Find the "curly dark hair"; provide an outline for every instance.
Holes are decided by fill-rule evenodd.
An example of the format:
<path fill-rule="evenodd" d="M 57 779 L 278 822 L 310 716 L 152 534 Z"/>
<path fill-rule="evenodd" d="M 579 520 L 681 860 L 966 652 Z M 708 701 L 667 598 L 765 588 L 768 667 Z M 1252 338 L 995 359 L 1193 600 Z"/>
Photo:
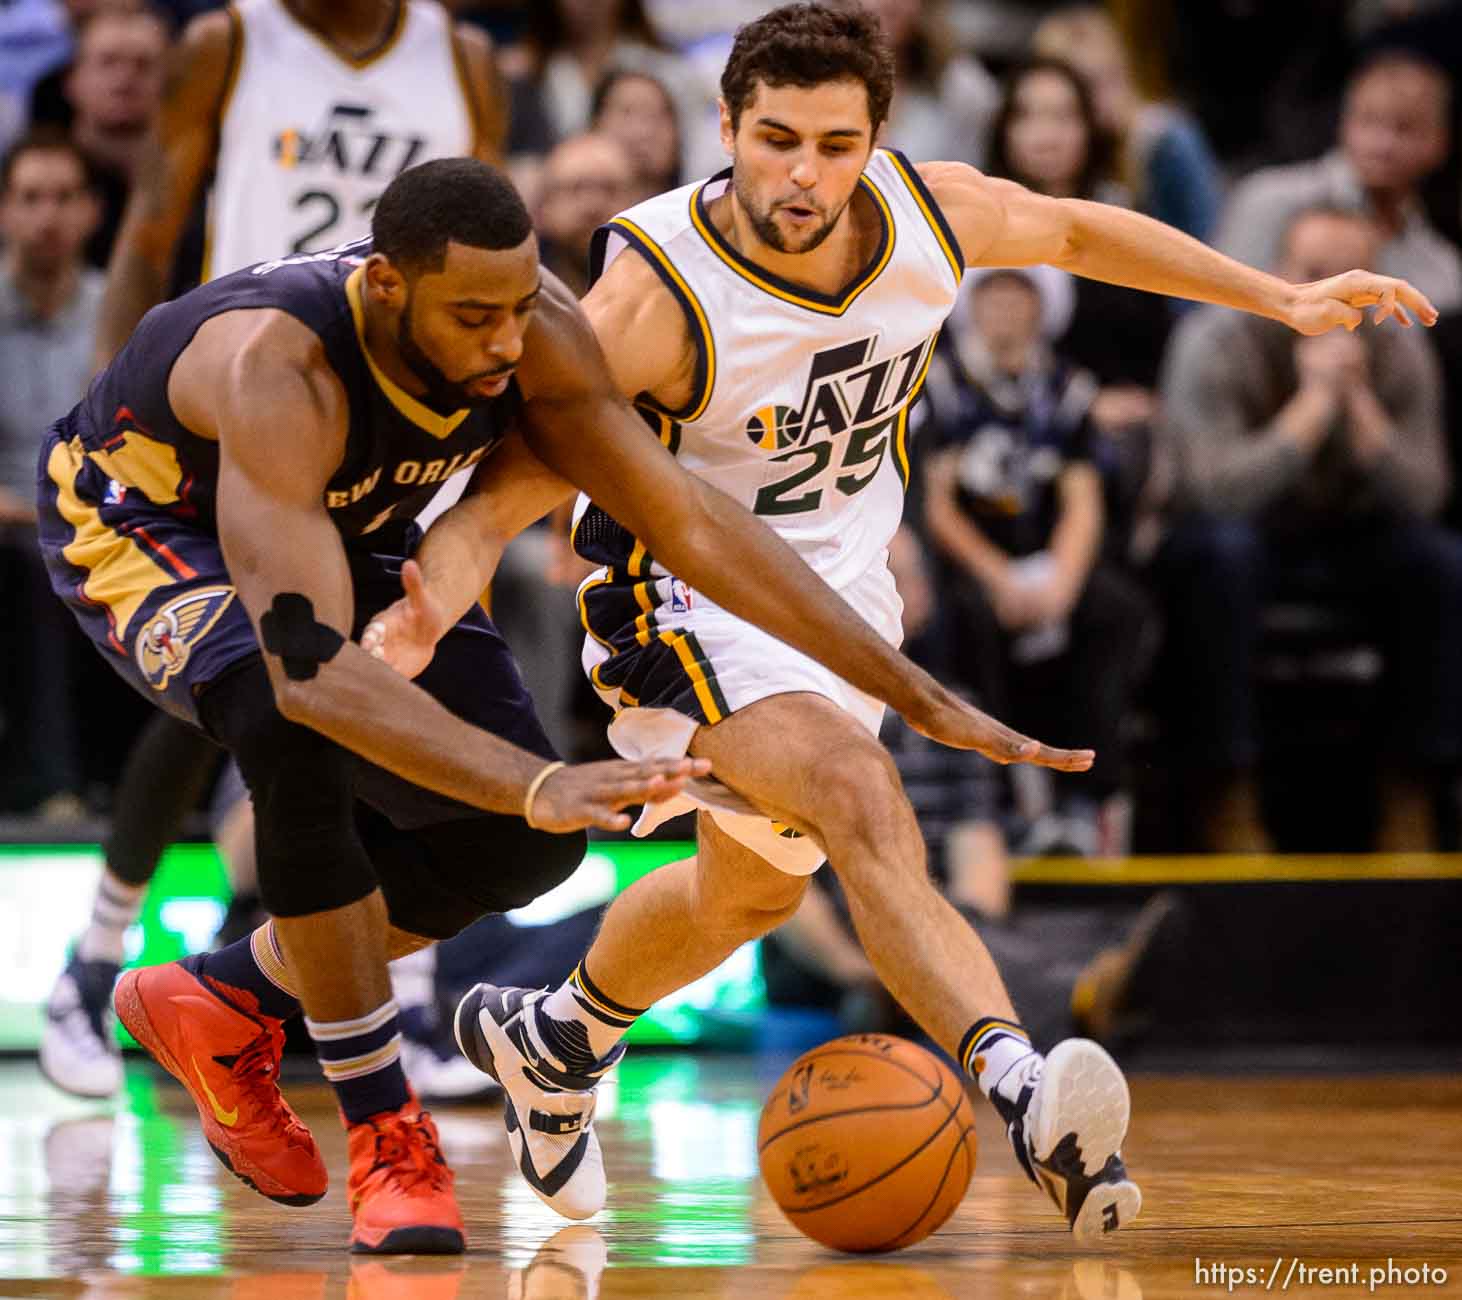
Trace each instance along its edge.
<path fill-rule="evenodd" d="M 1015 116 L 1017 94 L 1022 83 L 1031 76 L 1044 73 L 1056 74 L 1069 82 L 1075 92 L 1087 135 L 1086 159 L 1075 185 L 1076 197 L 1091 199 L 1101 184 L 1113 178 L 1116 162 L 1116 143 L 1113 137 L 1097 120 L 1091 91 L 1085 79 L 1071 64 L 1057 58 L 1041 56 L 1025 60 L 1011 70 L 1005 80 L 1001 103 L 991 126 L 987 172 L 993 176 L 1030 185 L 1030 178 L 1019 174 L 1010 157 L 1008 141 L 1010 127 Z"/>
<path fill-rule="evenodd" d="M 760 81 L 770 86 L 814 87 L 834 80 L 860 80 L 866 87 L 870 120 L 874 134 L 887 118 L 894 85 L 895 65 L 877 18 L 857 4 L 795 3 L 784 5 L 739 28 L 721 80 L 721 92 L 729 110 L 733 131 Z"/>

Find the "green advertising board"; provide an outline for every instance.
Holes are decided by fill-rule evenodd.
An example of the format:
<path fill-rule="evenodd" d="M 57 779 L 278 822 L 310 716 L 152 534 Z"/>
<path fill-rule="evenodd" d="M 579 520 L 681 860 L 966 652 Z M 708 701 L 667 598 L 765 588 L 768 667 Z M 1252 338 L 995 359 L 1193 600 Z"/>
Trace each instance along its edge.
<path fill-rule="evenodd" d="M 0 953 L 6 954 L 6 980 L 0 984 L 0 1051 L 34 1050 L 39 1042 L 45 1000 L 75 938 L 86 923 L 103 857 L 99 845 L 0 845 Z M 139 922 L 128 934 L 128 962 L 150 966 L 206 948 L 225 910 L 230 891 L 223 866 L 211 844 L 180 844 L 169 848 L 149 890 Z M 630 1039 L 644 1043 L 731 1043 L 739 1040 L 765 1005 L 755 945 L 747 944 L 713 972 L 659 1004 L 636 1024 Z M 683 842 L 595 841 L 574 877 L 527 907 L 508 915 L 516 925 L 542 926 L 607 901 L 633 881 L 664 864 L 692 854 L 694 846 Z"/>

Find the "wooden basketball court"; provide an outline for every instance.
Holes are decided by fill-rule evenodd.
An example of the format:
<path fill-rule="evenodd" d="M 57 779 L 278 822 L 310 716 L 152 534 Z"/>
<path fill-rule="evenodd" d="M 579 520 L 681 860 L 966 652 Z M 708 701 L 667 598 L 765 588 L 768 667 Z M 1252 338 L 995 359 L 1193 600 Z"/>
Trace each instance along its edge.
<path fill-rule="evenodd" d="M 466 1260 L 352 1258 L 345 1252 L 344 1136 L 325 1087 L 304 1082 L 286 1089 L 317 1135 L 337 1182 L 318 1206 L 289 1210 L 261 1199 L 223 1172 L 203 1142 L 184 1092 L 140 1060 L 129 1066 L 128 1093 L 113 1106 L 80 1103 L 52 1091 L 29 1061 L 0 1064 L 0 1297 L 197 1297 L 201 1300 L 551 1300 L 669 1296 L 783 1300 L 966 1297 L 1131 1300 L 1204 1295 L 1462 1295 L 1462 1079 L 1436 1075 L 1321 1077 L 1135 1077 L 1133 1129 L 1125 1153 L 1147 1201 L 1137 1224 L 1092 1251 L 1078 1250 L 1053 1210 L 1020 1175 L 991 1109 L 978 1102 L 980 1161 L 969 1194 L 950 1223 L 923 1244 L 889 1258 L 840 1257 L 800 1237 L 781 1217 L 756 1175 L 755 1135 L 761 1099 L 786 1062 L 739 1057 L 631 1052 L 602 1103 L 600 1125 L 611 1182 L 609 1206 L 589 1225 L 569 1226 L 541 1205 L 513 1171 L 496 1108 L 437 1111 L 471 1237 Z"/>

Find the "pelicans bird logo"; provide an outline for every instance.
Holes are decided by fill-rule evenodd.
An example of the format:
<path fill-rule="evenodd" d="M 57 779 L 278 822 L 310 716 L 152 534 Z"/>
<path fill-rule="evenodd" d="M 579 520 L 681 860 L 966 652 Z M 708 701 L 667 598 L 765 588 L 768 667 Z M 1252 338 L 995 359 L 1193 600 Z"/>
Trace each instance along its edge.
<path fill-rule="evenodd" d="M 148 618 L 136 640 L 136 660 L 143 675 L 154 689 L 161 691 L 186 663 L 193 647 L 212 628 L 234 597 L 236 591 L 230 586 L 217 586 L 197 589 L 170 601 Z"/>

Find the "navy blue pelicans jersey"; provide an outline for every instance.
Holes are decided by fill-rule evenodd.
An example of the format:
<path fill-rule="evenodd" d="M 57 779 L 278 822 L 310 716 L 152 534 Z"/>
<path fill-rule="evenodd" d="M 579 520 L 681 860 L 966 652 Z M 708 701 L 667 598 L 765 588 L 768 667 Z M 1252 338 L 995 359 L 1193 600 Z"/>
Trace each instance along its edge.
<path fill-rule="evenodd" d="M 399 568 L 416 532 L 412 520 L 448 476 L 481 460 L 509 431 L 522 402 L 515 383 L 490 404 L 445 415 L 428 409 L 381 374 L 364 347 L 361 291 L 368 240 L 321 253 L 290 257 L 228 274 L 149 312 L 113 363 L 94 381 L 84 401 L 50 428 L 41 448 L 37 498 L 40 547 L 54 588 L 107 661 L 132 685 L 182 719 L 197 721 L 196 697 L 210 683 L 259 649 L 222 552 L 217 527 L 219 444 L 176 418 L 166 390 L 173 365 L 204 322 L 226 311 L 270 308 L 288 312 L 316 333 L 349 401 L 348 431 L 342 458 L 324 489 L 323 504 L 344 542 L 357 604 L 352 632 L 401 594 Z M 453 634 L 466 639 L 504 704 L 488 728 L 541 753 L 546 745 L 508 651 L 482 611 L 474 607 Z M 259 393 L 259 419 L 269 419 L 269 393 Z"/>
<path fill-rule="evenodd" d="M 219 456 L 216 440 L 185 427 L 174 414 L 166 390 L 173 365 L 204 322 L 226 311 L 270 308 L 289 313 L 317 334 L 349 400 L 349 425 L 344 455 L 325 490 L 325 507 L 347 542 L 374 531 L 388 520 L 414 518 L 448 476 L 479 461 L 509 430 L 522 401 L 515 380 L 501 398 L 483 406 L 442 415 L 403 391 L 379 370 L 363 345 L 362 266 L 371 249 L 368 238 L 324 252 L 257 264 L 217 279 L 149 312 L 110 366 L 94 382 L 77 411 L 74 428 L 86 457 L 106 476 L 110 493 L 124 503 L 136 496 L 216 533 L 216 496 Z M 260 419 L 268 419 L 268 393 L 260 393 Z"/>

